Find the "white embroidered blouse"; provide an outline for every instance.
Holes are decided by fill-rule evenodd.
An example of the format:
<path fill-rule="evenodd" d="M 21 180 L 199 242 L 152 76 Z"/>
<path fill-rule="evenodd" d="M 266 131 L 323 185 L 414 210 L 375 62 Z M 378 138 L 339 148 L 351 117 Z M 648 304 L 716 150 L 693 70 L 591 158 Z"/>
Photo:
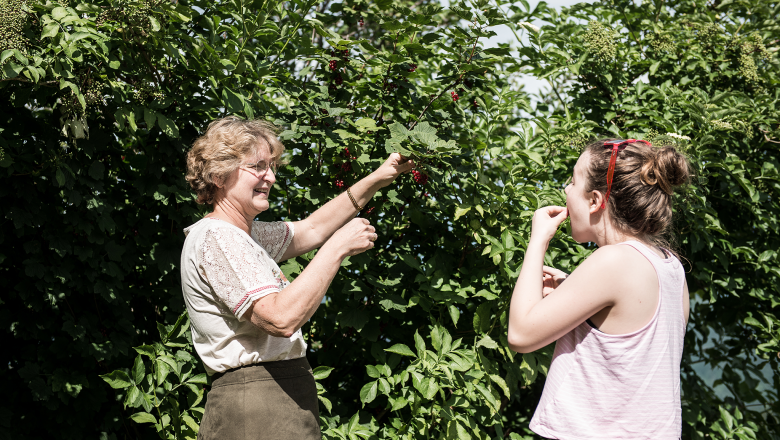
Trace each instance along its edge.
<path fill-rule="evenodd" d="M 209 374 L 261 362 L 302 358 L 307 348 L 299 328 L 290 338 L 271 336 L 242 317 L 256 299 L 280 291 L 289 284 L 277 264 L 292 240 L 295 231 L 291 222 L 253 222 L 250 236 L 238 227 L 219 219 L 205 218 L 184 229 L 186 237 L 181 258 L 181 271 L 183 294 L 191 322 L 193 343 Z"/>

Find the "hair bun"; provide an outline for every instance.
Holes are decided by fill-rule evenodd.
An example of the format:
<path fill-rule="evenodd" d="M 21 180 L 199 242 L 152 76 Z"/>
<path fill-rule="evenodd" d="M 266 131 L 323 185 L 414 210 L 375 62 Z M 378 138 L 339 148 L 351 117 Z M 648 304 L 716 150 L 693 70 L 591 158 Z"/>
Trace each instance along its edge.
<path fill-rule="evenodd" d="M 656 185 L 669 196 L 673 193 L 674 187 L 679 186 L 687 182 L 689 178 L 690 171 L 687 159 L 672 146 L 666 146 L 655 150 L 655 153 L 643 164 L 640 175 L 641 180 L 648 185 Z"/>

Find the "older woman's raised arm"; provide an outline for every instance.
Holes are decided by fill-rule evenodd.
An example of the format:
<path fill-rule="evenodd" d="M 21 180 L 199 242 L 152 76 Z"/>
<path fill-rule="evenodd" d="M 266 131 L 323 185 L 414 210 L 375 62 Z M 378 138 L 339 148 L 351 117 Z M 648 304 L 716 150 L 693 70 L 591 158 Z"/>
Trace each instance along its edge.
<path fill-rule="evenodd" d="M 358 212 L 346 191 L 328 202 L 305 219 L 294 223 L 295 233 L 291 243 L 280 260 L 292 258 L 320 247 L 340 228 L 353 218 Z M 368 176 L 355 183 L 349 190 L 358 205 L 363 208 L 371 199 L 377 191 L 393 182 L 400 174 L 408 172 L 413 168 L 414 164 L 411 160 L 407 160 L 397 153 L 392 153 L 384 163 Z"/>

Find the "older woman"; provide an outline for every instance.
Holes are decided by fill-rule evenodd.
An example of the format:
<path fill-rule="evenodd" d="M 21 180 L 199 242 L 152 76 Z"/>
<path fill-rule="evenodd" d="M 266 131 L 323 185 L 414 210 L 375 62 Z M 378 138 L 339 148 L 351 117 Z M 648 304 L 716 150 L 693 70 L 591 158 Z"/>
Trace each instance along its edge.
<path fill-rule="evenodd" d="M 373 247 L 377 234 L 367 219 L 354 217 L 378 190 L 412 168 L 413 163 L 394 153 L 375 171 L 300 222 L 257 222 L 253 218 L 269 208 L 269 194 L 276 178 L 275 172 L 284 148 L 276 137 L 275 126 L 263 121 L 250 121 L 229 117 L 212 122 L 204 135 L 196 140 L 187 157 L 187 180 L 197 194 L 198 202 L 213 205 L 213 211 L 185 230 L 186 237 L 181 259 L 181 272 L 184 297 L 190 318 L 194 346 L 213 379 L 198 439 L 320 439 L 316 386 L 306 356 L 306 346 L 300 328 L 315 312 L 345 257 L 363 252 Z M 317 248 L 321 248 L 302 273 L 290 284 L 276 263 Z"/>

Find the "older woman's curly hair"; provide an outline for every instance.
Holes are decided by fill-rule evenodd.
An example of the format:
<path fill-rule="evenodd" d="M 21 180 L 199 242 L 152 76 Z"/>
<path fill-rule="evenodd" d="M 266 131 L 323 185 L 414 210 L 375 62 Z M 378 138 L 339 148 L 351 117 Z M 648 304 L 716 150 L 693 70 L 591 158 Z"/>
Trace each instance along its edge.
<path fill-rule="evenodd" d="M 230 174 L 234 171 L 246 160 L 256 155 L 260 147 L 265 146 L 269 147 L 272 162 L 279 163 L 285 148 L 276 136 L 280 129 L 273 124 L 264 120 L 245 120 L 235 116 L 229 116 L 210 123 L 205 133 L 194 142 L 193 146 L 187 155 L 187 170 L 186 179 L 197 195 L 197 202 L 201 204 L 214 204 L 217 190 L 226 180 Z"/>

